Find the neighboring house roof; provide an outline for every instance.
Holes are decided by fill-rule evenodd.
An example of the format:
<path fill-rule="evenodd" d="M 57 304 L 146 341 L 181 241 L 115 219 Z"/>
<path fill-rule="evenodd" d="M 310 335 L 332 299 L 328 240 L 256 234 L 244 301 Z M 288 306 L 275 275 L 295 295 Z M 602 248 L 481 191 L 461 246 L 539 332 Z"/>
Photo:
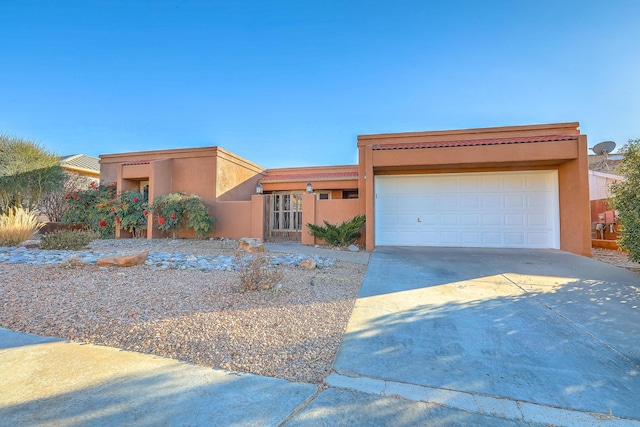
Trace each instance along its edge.
<path fill-rule="evenodd" d="M 82 154 L 73 154 L 75 155 L 63 156 L 60 159 L 60 164 L 63 168 L 81 173 L 99 176 L 100 172 L 100 167 L 99 158 L 89 156 Z"/>
<path fill-rule="evenodd" d="M 469 147 L 467 146 L 481 146 L 530 143 L 558 141 L 566 141 L 578 139 L 578 135 L 553 135 L 549 136 L 522 137 L 502 138 L 465 140 L 425 142 L 414 143 L 380 144 L 376 144 L 371 147 L 374 150 L 418 149 L 425 148 Z"/>
<path fill-rule="evenodd" d="M 621 164 L 622 159 L 622 155 L 618 154 L 611 154 L 606 157 L 599 155 L 589 155 L 588 160 L 590 170 L 598 171 L 611 172 L 616 172 L 617 166 Z"/>
<path fill-rule="evenodd" d="M 284 175 L 268 175 L 260 179 L 261 182 L 287 182 L 310 181 L 348 180 L 358 180 L 358 172 L 334 172 L 332 173 L 307 173 Z"/>

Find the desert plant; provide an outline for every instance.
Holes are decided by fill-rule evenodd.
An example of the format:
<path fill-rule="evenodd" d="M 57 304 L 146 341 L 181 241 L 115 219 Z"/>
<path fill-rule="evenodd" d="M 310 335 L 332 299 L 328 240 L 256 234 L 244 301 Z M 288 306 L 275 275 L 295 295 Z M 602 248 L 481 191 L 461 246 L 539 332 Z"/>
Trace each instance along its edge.
<path fill-rule="evenodd" d="M 324 221 L 325 227 L 314 224 L 307 224 L 310 234 L 317 238 L 322 240 L 335 247 L 342 247 L 355 243 L 360 236 L 360 229 L 364 226 L 366 219 L 365 215 L 358 215 L 353 218 L 344 222 L 339 225 L 332 224 L 325 220 Z"/>
<path fill-rule="evenodd" d="M 628 141 L 621 151 L 623 154 L 623 159 L 621 163 L 618 167 L 618 173 L 625 175 L 625 180 L 619 181 L 612 184 L 610 189 L 613 196 L 608 202 L 618 211 L 618 219 L 621 225 L 620 229 L 621 233 L 618 242 L 619 246 L 628 251 L 629 255 L 629 259 L 636 262 L 640 262 L 640 139 Z"/>
<path fill-rule="evenodd" d="M 20 207 L 15 207 L 10 209 L 7 213 L 0 215 L 0 246 L 14 246 L 24 241 L 32 239 L 33 237 L 44 224 L 38 221 L 34 213 L 27 209 Z"/>
<path fill-rule="evenodd" d="M 59 160 L 55 155 L 39 145 L 26 139 L 0 134 L 0 213 L 8 213 L 13 206 L 35 209 L 39 207 L 43 193 L 61 187 L 64 181 L 64 171 L 59 164 Z"/>
<path fill-rule="evenodd" d="M 40 248 L 44 250 L 78 250 L 84 248 L 92 241 L 100 238 L 100 234 L 97 232 L 89 230 L 65 230 L 46 234 L 42 236 Z"/>
<path fill-rule="evenodd" d="M 250 253 L 240 251 L 236 253 L 236 263 L 238 267 L 240 282 L 240 288 L 245 291 L 266 290 L 274 288 L 282 279 L 285 275 L 284 271 L 280 265 L 271 263 L 271 258 L 262 252 Z"/>

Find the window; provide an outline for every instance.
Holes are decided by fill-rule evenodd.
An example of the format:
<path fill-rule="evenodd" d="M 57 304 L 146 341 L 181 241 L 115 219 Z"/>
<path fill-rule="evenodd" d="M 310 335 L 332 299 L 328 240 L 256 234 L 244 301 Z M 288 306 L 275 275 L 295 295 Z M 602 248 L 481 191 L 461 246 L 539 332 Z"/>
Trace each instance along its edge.
<path fill-rule="evenodd" d="M 358 190 L 344 190 L 342 196 L 343 199 L 358 199 Z"/>

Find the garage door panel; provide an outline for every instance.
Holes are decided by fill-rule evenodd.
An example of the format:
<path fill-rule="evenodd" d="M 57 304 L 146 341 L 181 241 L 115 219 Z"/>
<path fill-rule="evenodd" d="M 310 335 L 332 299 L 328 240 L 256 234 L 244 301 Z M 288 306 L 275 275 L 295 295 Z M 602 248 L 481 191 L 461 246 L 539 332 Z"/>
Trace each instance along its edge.
<path fill-rule="evenodd" d="M 392 226 L 395 228 L 398 224 L 398 215 L 396 214 L 381 214 L 377 216 L 376 221 L 379 222 L 381 227 L 385 227 L 383 229 L 388 231 L 388 227 Z"/>
<path fill-rule="evenodd" d="M 534 177 L 530 177 L 526 179 L 527 185 L 527 191 L 536 191 L 543 192 L 552 191 L 553 187 L 553 183 L 550 179 L 546 179 L 542 180 L 533 178 Z"/>
<path fill-rule="evenodd" d="M 521 232 L 505 232 L 505 242 L 507 246 L 524 246 L 526 241 L 525 237 L 525 233 Z"/>
<path fill-rule="evenodd" d="M 527 225 L 532 226 L 538 226 L 543 227 L 550 226 L 549 221 L 549 219 L 546 215 L 542 213 L 538 213 L 538 214 L 533 213 L 527 215 Z"/>
<path fill-rule="evenodd" d="M 504 217 L 504 222 L 506 227 L 520 227 L 524 226 L 526 222 L 525 221 L 526 216 L 523 212 L 522 214 L 518 213 L 513 213 L 515 214 L 505 214 Z"/>
<path fill-rule="evenodd" d="M 481 224 L 480 223 L 480 215 L 476 213 L 469 213 L 467 214 L 461 214 L 460 217 L 461 222 L 460 220 L 461 225 L 466 226 L 472 226 L 476 227 Z"/>
<path fill-rule="evenodd" d="M 508 194 L 504 196 L 504 205 L 505 209 L 509 210 L 518 209 L 525 209 L 525 197 L 521 194 Z"/>
<path fill-rule="evenodd" d="M 463 194 L 460 197 L 460 207 L 462 208 L 472 210 L 470 209 L 476 210 L 480 208 L 481 206 L 480 200 L 479 196 L 475 195 Z"/>
<path fill-rule="evenodd" d="M 559 225 L 557 171 L 529 171 L 522 172 L 478 173 L 431 175 L 375 176 L 375 228 L 377 245 L 406 245 L 500 247 L 526 247 L 559 248 Z"/>
<path fill-rule="evenodd" d="M 482 217 L 482 225 L 485 226 L 498 226 L 502 225 L 502 214 L 498 213 L 494 213 L 496 214 L 483 214 Z"/>
<path fill-rule="evenodd" d="M 490 192 L 497 193 L 502 191 L 502 181 L 500 177 L 494 176 L 485 176 L 481 178 L 482 186 L 480 191 L 485 192 Z"/>
<path fill-rule="evenodd" d="M 438 198 L 438 207 L 443 210 L 450 209 L 458 209 L 460 206 L 460 201 L 458 195 L 443 195 Z"/>
<path fill-rule="evenodd" d="M 497 194 L 489 194 L 481 196 L 482 203 L 482 207 L 485 211 L 487 209 L 491 210 L 496 208 L 501 207 L 502 203 L 501 202 L 502 198 L 501 195 Z"/>
<path fill-rule="evenodd" d="M 481 237 L 481 233 L 479 232 L 471 232 L 467 231 L 465 232 L 461 232 L 461 241 L 462 245 L 469 246 L 476 246 L 481 244 L 482 242 Z"/>
<path fill-rule="evenodd" d="M 525 179 L 521 177 L 514 177 L 511 179 L 503 179 L 503 191 L 509 193 L 517 193 L 521 192 L 526 189 L 527 184 Z"/>

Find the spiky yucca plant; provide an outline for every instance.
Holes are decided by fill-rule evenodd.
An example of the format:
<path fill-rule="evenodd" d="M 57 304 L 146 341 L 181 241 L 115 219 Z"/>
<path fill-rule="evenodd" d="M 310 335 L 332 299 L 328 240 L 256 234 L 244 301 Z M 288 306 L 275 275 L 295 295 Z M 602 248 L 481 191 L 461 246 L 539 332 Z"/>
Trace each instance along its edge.
<path fill-rule="evenodd" d="M 44 223 L 38 222 L 35 214 L 30 210 L 19 207 L 15 207 L 8 210 L 6 214 L 0 215 L 0 246 L 14 246 L 24 241 L 32 239 L 39 229 L 43 227 Z"/>
<path fill-rule="evenodd" d="M 360 236 L 360 230 L 364 225 L 366 220 L 365 215 L 358 215 L 353 218 L 344 222 L 339 225 L 332 224 L 325 220 L 324 221 L 325 227 L 314 224 L 307 224 L 310 234 L 317 238 L 322 240 L 335 247 L 343 247 L 355 243 Z"/>

